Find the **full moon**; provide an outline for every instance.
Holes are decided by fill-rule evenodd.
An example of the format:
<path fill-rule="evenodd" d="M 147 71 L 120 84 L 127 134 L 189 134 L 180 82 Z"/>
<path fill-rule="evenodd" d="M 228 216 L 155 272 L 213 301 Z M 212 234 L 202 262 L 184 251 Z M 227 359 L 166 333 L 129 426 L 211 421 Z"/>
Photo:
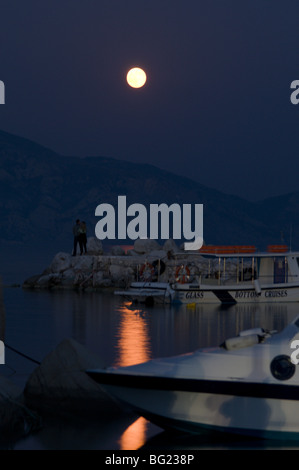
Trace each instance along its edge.
<path fill-rule="evenodd" d="M 130 69 L 128 73 L 127 74 L 127 82 L 131 87 L 136 88 L 141 88 L 145 84 L 147 79 L 146 74 L 143 69 L 136 67 L 131 69 Z"/>

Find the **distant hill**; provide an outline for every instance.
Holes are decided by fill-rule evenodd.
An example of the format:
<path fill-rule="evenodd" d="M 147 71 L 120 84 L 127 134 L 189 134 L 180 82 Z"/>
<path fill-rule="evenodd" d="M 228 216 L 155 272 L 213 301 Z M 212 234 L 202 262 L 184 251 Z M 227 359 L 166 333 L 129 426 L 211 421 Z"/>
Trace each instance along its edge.
<path fill-rule="evenodd" d="M 147 206 L 151 203 L 204 203 L 204 240 L 210 244 L 256 244 L 261 250 L 268 244 L 281 243 L 283 234 L 288 244 L 291 224 L 294 247 L 299 241 L 299 192 L 289 194 L 255 203 L 208 188 L 194 181 L 147 164 L 139 164 L 103 157 L 89 157 L 83 158 L 62 156 L 31 141 L 0 131 L 0 210 L 1 224 L 0 241 L 5 244 L 10 243 L 21 244 L 29 248 L 51 245 L 71 247 L 72 241 L 72 226 L 77 217 L 88 222 L 89 234 L 93 236 L 97 219 L 94 214 L 97 205 L 104 202 L 116 204 L 118 195 L 127 195 L 128 204 L 138 202 Z"/>

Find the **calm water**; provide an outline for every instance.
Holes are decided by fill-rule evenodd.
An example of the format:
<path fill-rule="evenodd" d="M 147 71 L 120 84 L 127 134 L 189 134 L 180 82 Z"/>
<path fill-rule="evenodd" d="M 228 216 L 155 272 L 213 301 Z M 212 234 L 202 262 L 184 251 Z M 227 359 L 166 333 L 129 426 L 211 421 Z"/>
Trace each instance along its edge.
<path fill-rule="evenodd" d="M 5 340 L 6 344 L 39 361 L 65 338 L 71 337 L 99 356 L 105 365 L 128 365 L 138 363 L 153 358 L 189 352 L 201 347 L 219 345 L 225 338 L 237 335 L 240 330 L 258 326 L 270 329 L 280 330 L 299 313 L 298 304 L 258 305 L 250 304 L 223 309 L 209 306 L 192 308 L 186 306 L 176 307 L 148 307 L 131 305 L 110 294 L 62 292 L 42 292 L 24 291 L 19 288 L 4 288 L 4 295 L 6 314 L 6 329 Z M 14 449 L 99 449 L 112 450 L 116 449 L 131 450 L 142 448 L 174 448 L 191 449 L 214 448 L 220 449 L 243 448 L 285 448 L 289 446 L 284 442 L 273 443 L 269 442 L 229 438 L 224 436 L 214 438 L 202 436 L 174 436 L 134 415 L 124 414 L 120 418 L 102 421 L 83 420 L 78 418 L 61 420 L 53 418 L 37 433 L 15 443 Z M 6 348 L 6 365 L 1 367 L 1 372 L 22 387 L 36 365 Z"/>

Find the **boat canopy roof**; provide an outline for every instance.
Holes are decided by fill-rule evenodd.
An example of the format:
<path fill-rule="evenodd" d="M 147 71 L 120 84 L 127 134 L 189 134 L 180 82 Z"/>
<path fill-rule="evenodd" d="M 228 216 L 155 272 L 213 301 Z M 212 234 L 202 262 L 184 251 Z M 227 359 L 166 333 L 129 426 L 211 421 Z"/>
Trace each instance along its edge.
<path fill-rule="evenodd" d="M 241 245 L 223 246 L 209 245 L 205 245 L 199 250 L 199 254 L 204 256 L 221 257 L 251 257 L 263 257 L 290 256 L 296 253 L 289 251 L 288 245 L 270 245 L 267 247 L 267 251 L 262 252 L 258 252 L 256 247 L 252 245 Z"/>

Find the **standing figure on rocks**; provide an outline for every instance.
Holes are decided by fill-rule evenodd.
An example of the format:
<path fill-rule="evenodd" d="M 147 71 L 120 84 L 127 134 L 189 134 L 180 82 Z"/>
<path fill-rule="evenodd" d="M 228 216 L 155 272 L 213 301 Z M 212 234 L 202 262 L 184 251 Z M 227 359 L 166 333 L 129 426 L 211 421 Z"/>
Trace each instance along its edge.
<path fill-rule="evenodd" d="M 73 256 L 76 256 L 77 250 L 77 246 L 79 242 L 79 244 L 81 253 L 82 255 L 82 246 L 80 236 L 80 220 L 78 219 L 77 218 L 76 223 L 73 227 L 74 243 L 73 252 Z"/>
<path fill-rule="evenodd" d="M 81 254 L 82 255 L 84 250 L 85 255 L 87 252 L 87 231 L 86 224 L 83 220 L 83 222 L 81 222 L 79 230 L 79 239 Z"/>

